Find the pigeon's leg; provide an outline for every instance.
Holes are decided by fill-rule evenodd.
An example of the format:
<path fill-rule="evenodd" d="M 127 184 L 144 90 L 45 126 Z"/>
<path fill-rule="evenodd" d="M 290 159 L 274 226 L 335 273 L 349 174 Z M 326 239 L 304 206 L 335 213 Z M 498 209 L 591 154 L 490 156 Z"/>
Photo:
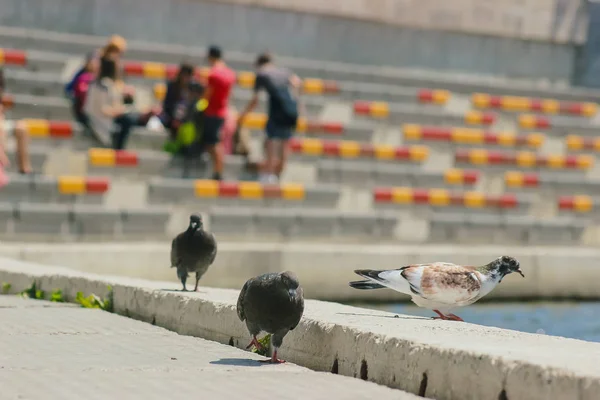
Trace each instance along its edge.
<path fill-rule="evenodd" d="M 449 318 L 448 319 L 456 321 L 460 321 L 464 322 L 464 320 L 460 317 L 456 315 L 451 313 L 451 314 L 448 315 Z"/>
<path fill-rule="evenodd" d="M 274 349 L 272 357 L 269 359 L 264 360 L 260 360 L 260 362 L 266 363 L 279 364 L 287 362 L 285 361 L 277 358 L 277 350 L 278 350 L 275 346 Z"/>
<path fill-rule="evenodd" d="M 253 346 L 257 348 L 257 350 L 264 350 L 264 346 L 259 342 L 256 336 L 257 335 L 253 335 L 253 338 L 250 343 L 246 348 L 246 349 L 250 349 Z"/>
<path fill-rule="evenodd" d="M 442 313 L 438 310 L 433 310 L 437 315 L 438 313 L 438 317 L 433 317 L 433 319 L 449 320 L 452 319 Z"/>
<path fill-rule="evenodd" d="M 194 291 L 198 291 L 198 287 L 199 281 L 201 276 L 199 272 L 196 272 L 195 277 L 196 281 L 195 279 L 195 286 Z"/>
<path fill-rule="evenodd" d="M 182 291 L 188 291 L 186 287 L 186 283 L 187 277 L 185 276 L 181 276 L 181 281 L 183 286 Z"/>

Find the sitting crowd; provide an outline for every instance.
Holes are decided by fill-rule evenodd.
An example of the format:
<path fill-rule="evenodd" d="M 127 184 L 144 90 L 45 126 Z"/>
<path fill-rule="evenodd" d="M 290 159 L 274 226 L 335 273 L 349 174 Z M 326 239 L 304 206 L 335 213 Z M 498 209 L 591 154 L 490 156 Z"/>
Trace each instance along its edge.
<path fill-rule="evenodd" d="M 287 143 L 294 132 L 298 117 L 298 88 L 301 82 L 298 77 L 286 69 L 274 66 L 269 53 L 261 54 L 256 61 L 256 74 L 254 95 L 245 109 L 239 114 L 230 104 L 230 96 L 236 81 L 236 74 L 224 61 L 222 51 L 218 46 L 208 48 L 207 59 L 210 68 L 207 76 L 199 76 L 194 66 L 188 63 L 182 63 L 176 76 L 167 83 L 167 89 L 161 106 L 154 106 L 141 110 L 135 105 L 135 88 L 124 83 L 122 76 L 122 58 L 127 46 L 125 39 L 116 35 L 111 37 L 106 45 L 88 55 L 83 66 L 77 71 L 65 87 L 65 94 L 70 100 L 74 119 L 83 126 L 83 135 L 93 142 L 94 146 L 121 150 L 126 148 L 132 128 L 159 124 L 166 132 L 164 150 L 188 160 L 200 157 L 207 152 L 212 160 L 212 179 L 222 180 L 224 158 L 228 153 L 246 156 L 247 168 L 260 170 L 260 181 L 277 182 L 283 170 L 287 156 Z M 258 166 L 249 162 L 249 133 L 243 128 L 244 118 L 257 106 L 259 92 L 264 90 L 269 95 L 268 120 L 265 128 L 266 138 L 264 143 L 265 161 Z M 18 168 L 20 173 L 32 173 L 27 154 L 27 128 L 16 122 L 14 129 L 16 138 Z M 4 149 L 2 124 L 0 124 L 0 167 L 9 165 Z M 0 94 L 4 88 L 0 70 Z M 0 169 L 0 187 L 2 180 L 2 173 Z"/>

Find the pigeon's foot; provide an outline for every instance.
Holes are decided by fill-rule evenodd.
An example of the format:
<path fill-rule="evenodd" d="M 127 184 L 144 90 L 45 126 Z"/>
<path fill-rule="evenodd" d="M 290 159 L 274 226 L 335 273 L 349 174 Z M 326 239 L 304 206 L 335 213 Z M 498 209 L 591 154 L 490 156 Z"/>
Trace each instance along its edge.
<path fill-rule="evenodd" d="M 445 315 L 438 310 L 433 310 L 437 315 L 438 313 L 438 317 L 433 317 L 433 319 L 448 320 L 456 321 L 460 321 L 464 322 L 464 320 L 460 317 L 454 314 L 451 314 Z"/>
<path fill-rule="evenodd" d="M 273 353 L 272 357 L 270 359 L 260 360 L 261 363 L 280 364 L 287 362 L 285 360 L 277 359 L 277 352 L 276 349 Z"/>
<path fill-rule="evenodd" d="M 186 287 L 184 286 L 181 291 L 183 292 L 187 292 L 188 291 Z"/>
<path fill-rule="evenodd" d="M 438 310 L 433 310 L 437 315 L 438 313 L 438 317 L 432 317 L 432 319 L 448 320 L 452 319 L 450 317 L 443 314 Z"/>
<path fill-rule="evenodd" d="M 247 349 L 249 349 L 254 346 L 255 347 L 260 351 L 264 350 L 264 346 L 260 343 L 256 337 L 257 336 L 253 336 L 253 338 L 249 344 L 246 348 Z"/>
<path fill-rule="evenodd" d="M 454 314 L 449 314 L 448 316 L 449 318 L 447 319 L 451 320 L 464 322 L 464 320 L 460 317 Z"/>

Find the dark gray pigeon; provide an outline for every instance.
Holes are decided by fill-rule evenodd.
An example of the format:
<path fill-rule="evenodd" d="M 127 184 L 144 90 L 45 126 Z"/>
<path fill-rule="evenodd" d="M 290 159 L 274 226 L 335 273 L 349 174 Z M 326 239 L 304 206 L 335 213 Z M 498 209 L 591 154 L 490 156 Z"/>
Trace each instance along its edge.
<path fill-rule="evenodd" d="M 190 223 L 187 230 L 177 235 L 172 241 L 171 256 L 171 267 L 177 268 L 177 275 L 180 279 L 183 285 L 183 291 L 187 291 L 186 282 L 189 273 L 195 272 L 196 278 L 194 291 L 197 291 L 200 278 L 205 274 L 209 267 L 215 260 L 217 252 L 217 244 L 213 234 L 204 230 L 202 219 L 200 216 L 194 214 L 190 216 Z"/>
<path fill-rule="evenodd" d="M 258 349 L 262 349 L 262 345 L 258 342 L 257 335 L 262 331 L 272 334 L 273 357 L 262 362 L 281 363 L 286 362 L 277 358 L 277 350 L 281 345 L 286 334 L 297 326 L 303 314 L 304 308 L 303 290 L 300 286 L 296 276 L 292 272 L 286 271 L 281 273 L 267 273 L 248 280 L 243 287 L 240 293 L 237 304 L 237 313 L 241 321 L 245 321 L 248 329 L 252 336 L 252 340 L 247 348 L 254 346 Z"/>

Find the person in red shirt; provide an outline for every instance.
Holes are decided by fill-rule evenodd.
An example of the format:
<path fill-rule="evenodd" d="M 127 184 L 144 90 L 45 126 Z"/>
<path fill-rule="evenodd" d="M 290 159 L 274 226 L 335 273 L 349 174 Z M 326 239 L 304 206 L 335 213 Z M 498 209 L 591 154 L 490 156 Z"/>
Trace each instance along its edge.
<path fill-rule="evenodd" d="M 202 133 L 202 141 L 203 145 L 210 154 L 213 160 L 213 179 L 218 180 L 222 180 L 223 162 L 223 153 L 220 141 L 219 133 L 224 123 L 227 114 L 230 92 L 236 80 L 235 72 L 228 67 L 222 59 L 222 52 L 220 48 L 216 46 L 211 46 L 208 51 L 208 62 L 211 66 L 207 80 L 207 83 L 203 98 L 209 102 L 204 112 L 204 129 Z"/>

